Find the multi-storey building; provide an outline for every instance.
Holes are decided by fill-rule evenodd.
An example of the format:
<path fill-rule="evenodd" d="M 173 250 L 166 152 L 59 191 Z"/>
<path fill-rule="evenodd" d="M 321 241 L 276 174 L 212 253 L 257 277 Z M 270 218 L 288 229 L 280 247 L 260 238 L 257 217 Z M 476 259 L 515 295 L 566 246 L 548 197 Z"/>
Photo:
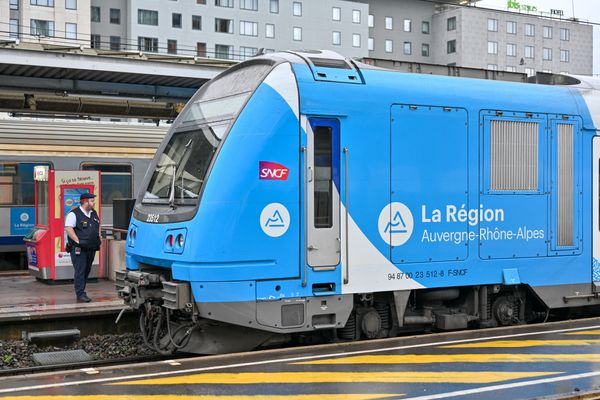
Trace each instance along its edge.
<path fill-rule="evenodd" d="M 133 49 L 150 52 L 161 52 L 174 54 L 207 56 L 221 58 L 243 59 L 252 56 L 261 48 L 270 51 L 285 49 L 304 49 L 329 48 L 351 57 L 361 57 L 367 54 L 368 29 L 367 25 L 368 5 L 344 0 L 325 0 L 319 1 L 297 0 L 145 0 L 92 0 L 92 43 L 95 48 L 99 46 L 115 49 Z M 334 38 L 331 43 L 325 38 Z M 331 19 L 333 12 L 337 18 Z"/>
<path fill-rule="evenodd" d="M 453 6 L 446 1 L 442 4 L 416 0 L 360 0 L 369 4 L 369 34 L 368 45 L 370 57 L 428 63 L 452 65 L 527 73 L 531 75 L 536 71 L 565 72 L 576 74 L 592 74 L 592 53 L 593 37 L 592 26 L 575 20 L 548 18 L 540 14 L 511 12 L 474 7 Z"/>
<path fill-rule="evenodd" d="M 10 39 L 21 39 L 26 38 L 27 41 L 36 41 L 41 43 L 60 44 L 72 44 L 76 43 L 85 44 L 89 43 L 90 31 L 90 0 L 5 0 L 0 8 L 0 23 L 2 27 L 3 37 Z"/>
<path fill-rule="evenodd" d="M 499 70 L 532 74 L 536 71 L 592 74 L 593 26 L 571 19 L 549 18 L 549 14 L 511 12 L 474 7 L 478 1 L 470 1 L 467 8 L 464 0 L 446 0 L 442 3 L 416 0 L 124 0 L 6 0 L 0 8 L 0 24 L 5 27 L 3 37 L 46 42 L 84 44 L 95 48 L 235 59 L 246 59 L 262 48 L 266 51 L 282 50 L 329 49 L 350 57 L 366 57 Z"/>

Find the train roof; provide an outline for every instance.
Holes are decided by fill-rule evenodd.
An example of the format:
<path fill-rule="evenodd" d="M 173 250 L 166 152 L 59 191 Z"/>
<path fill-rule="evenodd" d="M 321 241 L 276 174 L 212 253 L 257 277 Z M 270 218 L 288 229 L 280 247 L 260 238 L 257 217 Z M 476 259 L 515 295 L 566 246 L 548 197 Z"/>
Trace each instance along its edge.
<path fill-rule="evenodd" d="M 458 104 L 475 104 L 481 109 L 495 109 L 560 114 L 583 115 L 585 127 L 591 129 L 600 126 L 600 79 L 591 77 L 560 74 L 540 74 L 528 83 L 411 73 L 377 67 L 346 58 L 335 52 L 326 50 L 317 51 L 288 51 L 268 55 L 296 64 L 307 65 L 311 71 L 304 76 L 296 74 L 300 84 L 317 80 L 332 81 L 333 79 L 319 79 L 319 69 L 329 70 L 337 68 L 349 71 L 341 75 L 350 75 L 354 72 L 364 80 L 359 82 L 355 79 L 338 82 L 352 83 L 364 83 L 373 88 L 372 93 L 378 98 L 388 95 L 392 97 L 409 93 L 411 101 L 418 101 L 422 104 L 454 106 Z M 353 85 L 341 85 L 349 89 Z"/>
<path fill-rule="evenodd" d="M 43 154 L 68 156 L 76 154 L 81 156 L 86 155 L 121 157 L 135 157 L 148 158 L 152 157 L 168 130 L 168 126 L 162 125 L 112 123 L 92 121 L 63 121 L 20 118 L 0 118 L 0 154 Z"/>

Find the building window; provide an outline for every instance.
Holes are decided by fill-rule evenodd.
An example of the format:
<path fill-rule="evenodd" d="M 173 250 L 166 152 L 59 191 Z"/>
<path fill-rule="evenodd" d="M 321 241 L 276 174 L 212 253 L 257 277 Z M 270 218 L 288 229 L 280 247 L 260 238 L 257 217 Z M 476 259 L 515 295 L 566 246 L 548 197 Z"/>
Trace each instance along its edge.
<path fill-rule="evenodd" d="M 240 30 L 239 34 L 241 35 L 248 36 L 258 36 L 258 24 L 257 22 L 245 21 L 240 21 Z"/>
<path fill-rule="evenodd" d="M 167 50 L 168 54 L 177 54 L 177 40 L 174 40 L 170 39 L 168 40 L 167 41 Z"/>
<path fill-rule="evenodd" d="M 368 17 L 368 26 L 369 28 L 373 28 L 374 26 L 374 16 L 371 14 L 369 14 Z"/>
<path fill-rule="evenodd" d="M 32 5 L 50 7 L 54 7 L 54 0 L 30 0 L 30 4 Z"/>
<path fill-rule="evenodd" d="M 507 44 L 507 48 L 506 53 L 507 51 L 507 56 L 516 57 L 517 53 L 517 48 L 516 44 L 509 44 L 511 43 Z"/>
<path fill-rule="evenodd" d="M 199 15 L 192 15 L 192 30 L 201 30 L 202 28 L 202 17 Z"/>
<path fill-rule="evenodd" d="M 232 8 L 233 6 L 233 0 L 215 0 L 215 6 Z"/>
<path fill-rule="evenodd" d="M 488 41 L 488 54 L 498 54 L 498 43 L 493 41 Z"/>
<path fill-rule="evenodd" d="M 561 28 L 560 31 L 560 40 L 563 41 L 569 41 L 570 39 L 570 30 L 565 28 Z"/>
<path fill-rule="evenodd" d="M 241 46 L 240 49 L 240 59 L 243 60 L 254 57 L 258 51 L 259 50 L 255 47 L 247 47 Z"/>
<path fill-rule="evenodd" d="M 487 68 L 488 70 L 497 71 L 498 69 L 498 68 L 497 64 L 488 64 Z"/>
<path fill-rule="evenodd" d="M 535 70 L 532 68 L 525 68 L 525 72 L 528 77 L 530 77 L 535 75 Z"/>
<path fill-rule="evenodd" d="M 563 62 L 570 62 L 570 51 L 568 50 L 561 50 L 560 53 L 560 61 Z"/>
<path fill-rule="evenodd" d="M 452 17 L 447 19 L 447 31 L 451 31 L 456 30 L 456 24 L 457 22 L 456 17 Z"/>
<path fill-rule="evenodd" d="M 404 19 L 403 24 L 403 28 L 404 32 L 411 32 L 412 30 L 412 21 L 409 19 Z"/>
<path fill-rule="evenodd" d="M 240 9 L 255 11 L 258 11 L 258 0 L 240 0 Z"/>
<path fill-rule="evenodd" d="M 232 34 L 233 32 L 233 20 L 227 19 L 215 18 L 215 32 L 224 33 L 228 33 Z"/>
<path fill-rule="evenodd" d="M 132 169 L 131 165 L 107 164 L 85 164 L 80 168 L 83 170 L 91 170 L 100 171 L 101 175 L 101 182 L 102 204 L 108 205 L 113 203 L 113 200 L 119 198 L 130 198 L 132 195 Z"/>
<path fill-rule="evenodd" d="M 360 10 L 352 10 L 352 22 L 357 24 L 361 23 L 361 14 Z"/>
<path fill-rule="evenodd" d="M 18 10 L 19 8 L 19 0 L 10 0 L 10 7 L 8 7 L 12 10 Z"/>
<path fill-rule="evenodd" d="M 196 4 L 199 5 L 204 5 L 206 4 L 206 0 L 196 0 Z"/>
<path fill-rule="evenodd" d="M 552 39 L 553 34 L 553 30 L 551 26 L 543 26 L 543 38 L 550 39 Z"/>
<path fill-rule="evenodd" d="M 456 53 L 456 40 L 451 40 L 447 42 L 447 53 L 449 54 Z"/>
<path fill-rule="evenodd" d="M 31 35 L 38 36 L 54 37 L 54 22 L 52 21 L 41 20 L 31 19 L 30 22 L 30 31 Z"/>
<path fill-rule="evenodd" d="M 550 61 L 552 60 L 552 49 L 550 48 L 543 48 L 543 60 Z"/>
<path fill-rule="evenodd" d="M 393 18 L 391 17 L 385 17 L 385 29 L 388 30 L 392 30 L 393 28 Z"/>
<path fill-rule="evenodd" d="M 110 36 L 110 50 L 116 51 L 120 51 L 121 49 L 121 37 L 119 36 Z"/>
<path fill-rule="evenodd" d="M 215 47 L 215 56 L 216 58 L 225 59 L 232 59 L 233 57 L 233 46 L 227 45 L 216 44 Z"/>
<path fill-rule="evenodd" d="M 65 23 L 65 38 L 68 39 L 77 39 L 77 24 L 73 23 Z"/>
<path fill-rule="evenodd" d="M 302 3 L 298 2 L 293 2 L 293 15 L 296 16 L 302 16 Z"/>
<path fill-rule="evenodd" d="M 430 25 L 429 21 L 422 21 L 422 33 L 425 34 L 429 34 L 430 32 Z"/>
<path fill-rule="evenodd" d="M 550 73 L 548 74 L 552 73 L 552 70 L 550 69 L 543 69 L 542 72 L 546 73 Z"/>
<path fill-rule="evenodd" d="M 374 39 L 371 37 L 369 37 L 368 40 L 368 49 L 369 51 L 373 51 L 374 49 Z"/>
<path fill-rule="evenodd" d="M 152 10 L 138 9 L 138 24 L 145 25 L 159 26 L 158 25 L 158 11 L 154 10 Z"/>
<path fill-rule="evenodd" d="M 388 53 L 392 53 L 393 51 L 393 41 L 388 39 L 386 40 L 385 41 L 385 52 Z"/>
<path fill-rule="evenodd" d="M 341 9 L 338 7 L 332 7 L 332 20 L 335 21 L 341 21 Z"/>
<path fill-rule="evenodd" d="M 77 8 L 77 0 L 65 0 L 65 8 L 67 9 L 76 10 Z"/>
<path fill-rule="evenodd" d="M 333 31 L 332 34 L 332 44 L 335 45 L 341 45 L 341 32 L 337 31 Z"/>
<path fill-rule="evenodd" d="M 178 13 L 172 13 L 172 27 L 175 28 L 181 28 L 182 26 L 182 14 Z"/>
<path fill-rule="evenodd" d="M 113 24 L 120 24 L 121 22 L 121 14 L 120 9 L 111 8 L 110 11 L 110 23 Z"/>
<path fill-rule="evenodd" d="M 273 24 L 266 24 L 265 27 L 265 37 L 268 38 L 275 38 L 275 25 Z"/>
<path fill-rule="evenodd" d="M 90 47 L 94 49 L 100 49 L 101 47 L 101 36 L 97 34 L 92 34 L 90 37 Z"/>
<path fill-rule="evenodd" d="M 488 31 L 493 32 L 497 32 L 498 30 L 498 20 L 489 18 L 488 21 Z"/>
<path fill-rule="evenodd" d="M 140 51 L 157 53 L 158 51 L 158 38 L 144 37 L 138 37 L 138 50 Z"/>
<path fill-rule="evenodd" d="M 507 66 L 506 69 L 507 72 L 517 72 L 517 68 L 514 66 Z"/>
<path fill-rule="evenodd" d="M 513 21 L 508 21 L 507 24 L 507 33 L 510 34 L 516 34 L 517 32 L 517 23 Z"/>
<path fill-rule="evenodd" d="M 406 55 L 411 55 L 412 53 L 412 43 L 410 42 L 404 42 L 403 47 L 403 54 Z"/>
<path fill-rule="evenodd" d="M 535 25 L 531 24 L 525 24 L 525 36 L 535 37 Z"/>
<path fill-rule="evenodd" d="M 10 19 L 9 24 L 9 34 L 10 38 L 18 38 L 19 36 L 19 24 L 17 19 Z"/>
<path fill-rule="evenodd" d="M 527 58 L 531 59 L 535 58 L 535 47 L 533 46 L 525 46 L 525 58 Z"/>
<path fill-rule="evenodd" d="M 360 47 L 361 45 L 361 38 L 360 34 L 353 34 L 352 37 L 352 46 L 355 47 Z"/>
<path fill-rule="evenodd" d="M 202 42 L 197 42 L 196 49 L 196 55 L 199 57 L 206 57 L 206 43 Z"/>
<path fill-rule="evenodd" d="M 429 57 L 430 49 L 429 44 L 422 44 L 421 53 L 422 56 L 425 57 Z"/>
<path fill-rule="evenodd" d="M 293 40 L 296 41 L 301 41 L 302 39 L 302 28 L 300 27 L 293 27 Z"/>
<path fill-rule="evenodd" d="M 91 22 L 97 22 L 97 23 L 101 22 L 101 11 L 100 7 L 95 6 L 91 6 Z"/>
<path fill-rule="evenodd" d="M 270 0 L 269 3 L 269 9 L 270 13 L 279 13 L 279 0 Z"/>

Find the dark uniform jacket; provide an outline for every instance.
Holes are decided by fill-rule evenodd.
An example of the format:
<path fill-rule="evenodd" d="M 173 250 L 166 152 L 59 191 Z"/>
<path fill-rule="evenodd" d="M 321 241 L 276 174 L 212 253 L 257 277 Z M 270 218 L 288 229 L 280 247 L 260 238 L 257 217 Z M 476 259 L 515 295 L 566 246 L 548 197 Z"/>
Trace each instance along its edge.
<path fill-rule="evenodd" d="M 77 246 L 85 250 L 99 250 L 101 242 L 99 233 L 100 223 L 99 218 L 95 210 L 91 210 L 89 219 L 79 207 L 77 207 L 72 210 L 76 217 L 76 225 L 73 229 L 79 240 L 79 244 L 77 244 L 68 237 L 68 251 Z"/>

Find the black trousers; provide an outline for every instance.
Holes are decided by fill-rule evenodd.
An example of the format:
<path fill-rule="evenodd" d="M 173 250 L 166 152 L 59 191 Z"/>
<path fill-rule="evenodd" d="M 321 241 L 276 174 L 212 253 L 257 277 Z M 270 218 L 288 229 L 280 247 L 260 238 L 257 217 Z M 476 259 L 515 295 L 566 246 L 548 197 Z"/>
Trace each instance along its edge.
<path fill-rule="evenodd" d="M 75 248 L 73 248 L 70 253 L 71 258 L 74 269 L 74 285 L 77 298 L 87 295 L 85 291 L 87 280 L 91 271 L 91 267 L 93 263 L 96 251 L 81 249 L 80 255 L 75 254 Z"/>

